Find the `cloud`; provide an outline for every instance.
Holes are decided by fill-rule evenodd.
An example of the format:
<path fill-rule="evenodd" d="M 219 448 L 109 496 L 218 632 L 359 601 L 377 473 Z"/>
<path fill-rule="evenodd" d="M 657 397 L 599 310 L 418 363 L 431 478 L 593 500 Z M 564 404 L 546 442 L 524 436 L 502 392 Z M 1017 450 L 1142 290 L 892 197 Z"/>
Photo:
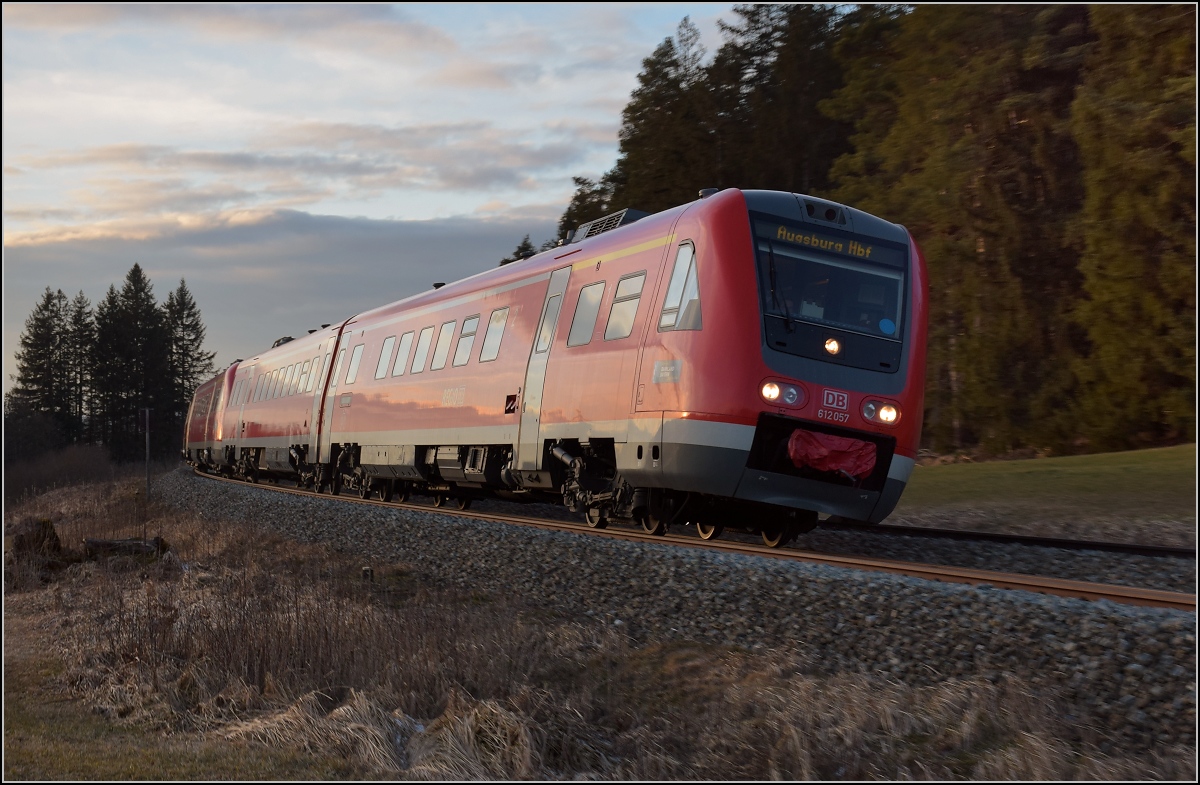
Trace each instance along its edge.
<path fill-rule="evenodd" d="M 390 60 L 410 59 L 431 51 L 453 52 L 458 48 L 454 40 L 436 28 L 414 20 L 400 6 L 371 4 L 239 4 L 235 5 L 159 4 L 31 4 L 4 5 L 4 24 L 6 28 L 72 33 L 106 28 L 173 27 L 208 36 L 222 42 L 232 39 L 252 39 L 277 44 L 281 42 L 357 53 Z"/>
<path fill-rule="evenodd" d="M 291 210 L 227 212 L 216 218 L 191 222 L 177 221 L 144 226 L 144 235 L 60 236 L 52 242 L 10 245 L 5 251 L 4 342 L 12 346 L 36 300 L 46 285 L 72 294 L 82 289 L 95 304 L 111 284 L 119 284 L 134 262 L 143 265 L 161 302 L 183 277 L 196 298 L 206 324 L 209 350 L 217 350 L 220 363 L 251 356 L 282 335 L 297 335 L 321 323 L 334 321 L 428 289 L 435 280 L 454 281 L 495 267 L 528 233 L 536 244 L 555 235 L 556 214 L 546 205 L 536 217 L 530 208 L 485 219 L 461 217 L 427 221 L 391 221 L 316 215 Z M 5 376 L 15 372 L 10 354 L 5 356 Z"/>

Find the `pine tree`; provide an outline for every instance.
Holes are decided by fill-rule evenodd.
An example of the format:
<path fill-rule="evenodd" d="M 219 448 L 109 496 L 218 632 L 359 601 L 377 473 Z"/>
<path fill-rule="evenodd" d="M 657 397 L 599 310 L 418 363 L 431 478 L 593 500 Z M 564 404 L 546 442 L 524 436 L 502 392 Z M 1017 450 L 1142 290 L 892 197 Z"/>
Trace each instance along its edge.
<path fill-rule="evenodd" d="M 92 376 L 94 363 L 92 355 L 95 341 L 95 326 L 90 302 L 81 290 L 71 302 L 67 312 L 62 354 L 64 379 L 69 427 L 68 436 L 75 444 L 87 439 Z"/>
<path fill-rule="evenodd" d="M 176 444 L 174 431 L 169 427 L 173 404 L 169 337 L 163 313 L 154 300 L 151 284 L 139 264 L 135 264 L 128 273 L 120 292 L 112 286 L 96 312 L 96 353 L 95 380 L 98 414 L 102 421 L 100 429 L 111 452 L 118 460 L 133 460 L 143 453 L 144 408 L 151 408 L 152 450 L 157 455 L 167 454 Z"/>
<path fill-rule="evenodd" d="M 182 439 L 182 432 L 192 397 L 196 388 L 215 373 L 214 363 L 215 352 L 205 352 L 203 347 L 206 331 L 198 306 L 182 278 L 178 288 L 169 294 L 163 308 L 163 317 L 168 340 L 168 364 L 170 384 L 169 404 L 159 422 L 170 427 L 178 439 Z"/>
<path fill-rule="evenodd" d="M 12 395 L 28 411 L 41 413 L 60 421 L 65 420 L 68 408 L 64 388 L 63 346 L 66 329 L 68 304 L 62 290 L 53 291 L 47 286 L 41 299 L 27 319 L 24 330 L 18 340 L 18 348 L 15 354 L 17 368 Z"/>
<path fill-rule="evenodd" d="M 535 254 L 537 250 L 532 244 L 530 240 L 530 236 L 527 233 L 511 255 L 501 260 L 499 264 L 501 266 L 526 258 Z"/>
<path fill-rule="evenodd" d="M 28 459 L 45 451 L 61 447 L 67 440 L 66 432 L 69 421 L 68 402 L 65 394 L 62 356 L 67 307 L 66 296 L 60 291 L 52 291 L 48 286 L 27 320 L 15 353 L 17 371 L 11 393 L 5 396 L 4 407 L 5 462 Z"/>
<path fill-rule="evenodd" d="M 1196 196 L 1195 7 L 1175 5 L 1089 6 L 1099 41 L 1087 60 L 1087 71 L 1075 102 L 1072 121 L 1086 170 L 1086 195 L 1082 220 L 1086 246 L 1081 267 L 1087 296 L 1075 315 L 1091 343 L 1089 354 L 1074 366 L 1082 390 L 1079 423 L 1095 448 L 1111 449 L 1195 439 Z"/>

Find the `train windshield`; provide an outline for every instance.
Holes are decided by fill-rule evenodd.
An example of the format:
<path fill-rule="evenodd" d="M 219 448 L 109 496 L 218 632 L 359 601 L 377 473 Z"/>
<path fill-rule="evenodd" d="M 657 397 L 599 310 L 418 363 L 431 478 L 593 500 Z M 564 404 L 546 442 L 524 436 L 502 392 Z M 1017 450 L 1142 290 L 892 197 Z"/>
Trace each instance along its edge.
<path fill-rule="evenodd" d="M 880 338 L 900 340 L 902 326 L 904 287 L 904 253 L 871 240 L 860 242 L 850 237 L 792 227 L 776 221 L 755 221 L 757 259 L 764 315 L 860 333 Z"/>

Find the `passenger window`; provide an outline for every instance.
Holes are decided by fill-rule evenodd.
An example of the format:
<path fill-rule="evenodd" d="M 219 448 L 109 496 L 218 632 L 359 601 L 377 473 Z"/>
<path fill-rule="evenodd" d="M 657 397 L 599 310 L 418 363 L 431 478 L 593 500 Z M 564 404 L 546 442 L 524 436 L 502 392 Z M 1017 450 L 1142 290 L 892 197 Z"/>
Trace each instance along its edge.
<path fill-rule="evenodd" d="M 385 341 L 382 348 L 376 371 L 375 378 L 380 379 L 386 375 L 389 364 L 390 366 L 392 352 L 395 344 L 395 336 L 389 336 Z"/>
<path fill-rule="evenodd" d="M 414 358 L 410 373 L 415 374 L 423 372 L 431 343 L 434 328 L 432 326 L 423 328 L 418 339 Z"/>
<path fill-rule="evenodd" d="M 320 359 L 320 354 L 313 359 L 306 387 L 306 392 L 312 392 L 312 391 L 319 376 L 321 366 Z"/>
<path fill-rule="evenodd" d="M 366 344 L 359 344 L 354 347 L 348 370 L 346 382 L 347 385 L 354 383 L 356 380 L 362 354 Z"/>
<path fill-rule="evenodd" d="M 552 340 L 561 303 L 561 295 L 555 294 L 546 303 L 535 351 L 540 353 L 547 350 Z"/>
<path fill-rule="evenodd" d="M 605 282 L 601 281 L 584 287 L 581 289 L 566 346 L 586 345 L 591 341 L 604 292 Z"/>
<path fill-rule="evenodd" d="M 336 388 L 337 384 L 337 380 L 345 353 L 345 348 L 340 349 L 336 360 L 334 370 L 330 382 L 330 390 Z"/>
<path fill-rule="evenodd" d="M 465 365 L 469 361 L 479 320 L 479 316 L 472 316 L 465 320 L 455 351 L 453 362 L 454 367 Z"/>
<path fill-rule="evenodd" d="M 269 400 L 273 399 L 276 395 L 279 383 L 280 369 L 272 371 L 266 398 Z"/>
<path fill-rule="evenodd" d="M 684 243 L 678 250 L 674 268 L 660 317 L 659 331 L 676 330 L 701 330 L 701 315 L 694 247 L 689 243 Z"/>
<path fill-rule="evenodd" d="M 392 372 L 392 376 L 399 376 L 403 374 L 408 360 L 413 341 L 414 332 L 410 331 L 401 336 L 400 344 L 397 352 L 396 359 Z"/>
<path fill-rule="evenodd" d="M 308 383 L 308 377 L 310 369 L 310 361 L 305 360 L 303 364 L 302 369 L 297 386 L 297 392 L 302 393 L 306 392 Z"/>
<path fill-rule="evenodd" d="M 291 396 L 295 393 L 302 374 L 302 363 L 297 362 L 294 366 L 294 370 L 288 388 L 287 395 Z"/>
<path fill-rule="evenodd" d="M 490 317 L 479 360 L 481 362 L 489 362 L 497 358 L 507 318 L 508 307 L 493 310 Z"/>
<path fill-rule="evenodd" d="M 615 340 L 625 338 L 631 334 L 645 278 L 645 271 L 622 279 L 618 283 L 604 336 L 604 340 Z"/>
<path fill-rule="evenodd" d="M 255 386 L 255 389 L 253 397 L 254 402 L 261 400 L 261 391 L 265 382 L 266 376 L 259 376 Z"/>
<path fill-rule="evenodd" d="M 450 346 L 457 321 L 450 321 L 442 324 L 438 337 L 430 369 L 433 370 L 441 370 L 446 364 Z"/>

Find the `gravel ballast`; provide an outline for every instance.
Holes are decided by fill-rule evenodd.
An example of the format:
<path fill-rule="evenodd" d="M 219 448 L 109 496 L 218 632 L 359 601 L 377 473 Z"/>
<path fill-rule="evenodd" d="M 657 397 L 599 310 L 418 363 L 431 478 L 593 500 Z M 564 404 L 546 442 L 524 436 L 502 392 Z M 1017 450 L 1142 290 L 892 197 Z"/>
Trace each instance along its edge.
<path fill-rule="evenodd" d="M 405 566 L 431 586 L 492 595 L 623 628 L 633 640 L 645 643 L 683 639 L 762 650 L 796 650 L 820 673 L 861 672 L 918 686 L 954 677 L 1013 675 L 1057 702 L 1071 722 L 1093 730 L 1104 746 L 1148 748 L 1159 744 L 1194 745 L 1196 725 L 1196 621 L 1193 613 L 1069 599 L 1016 591 L 960 585 L 693 548 L 629 542 L 404 509 L 355 505 L 334 499 L 280 494 L 266 488 L 215 482 L 180 469 L 157 480 L 154 493 L 177 508 L 257 523 L 299 541 L 327 543 L 343 552 Z M 1194 591 L 1194 562 L 1089 552 L 1074 579 Z M 966 542 L 975 566 L 996 570 L 1012 569 L 996 551 L 1024 547 Z M 904 554 L 891 544 L 892 558 L 929 561 L 930 542 L 912 544 L 923 552 Z M 1142 580 L 1173 569 L 1180 573 L 1165 584 Z M 1079 552 L 1063 551 L 1045 558 L 1067 562 L 1081 558 Z M 964 543 L 937 542 L 937 549 L 963 549 Z"/>

